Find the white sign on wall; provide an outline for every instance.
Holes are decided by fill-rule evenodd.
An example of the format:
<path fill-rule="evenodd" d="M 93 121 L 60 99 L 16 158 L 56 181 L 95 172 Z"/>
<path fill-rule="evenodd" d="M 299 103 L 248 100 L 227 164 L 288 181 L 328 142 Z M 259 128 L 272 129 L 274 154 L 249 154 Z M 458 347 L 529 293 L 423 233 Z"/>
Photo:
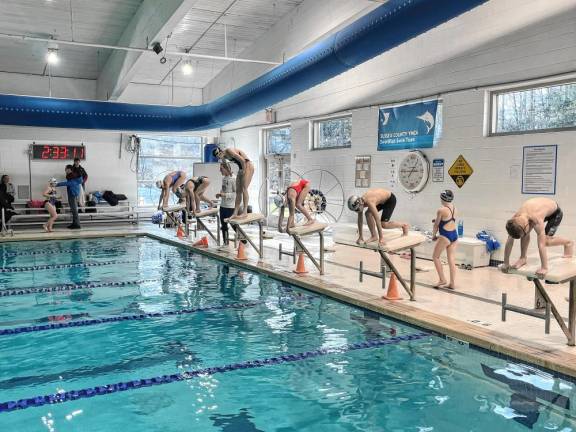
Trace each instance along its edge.
<path fill-rule="evenodd" d="M 433 159 L 432 170 L 432 181 L 435 182 L 444 182 L 444 172 L 445 160 L 443 159 Z"/>
<path fill-rule="evenodd" d="M 545 145 L 541 146 L 524 146 L 523 151 L 522 178 L 522 193 L 527 194 L 554 195 L 556 192 L 557 151 L 557 145 Z"/>

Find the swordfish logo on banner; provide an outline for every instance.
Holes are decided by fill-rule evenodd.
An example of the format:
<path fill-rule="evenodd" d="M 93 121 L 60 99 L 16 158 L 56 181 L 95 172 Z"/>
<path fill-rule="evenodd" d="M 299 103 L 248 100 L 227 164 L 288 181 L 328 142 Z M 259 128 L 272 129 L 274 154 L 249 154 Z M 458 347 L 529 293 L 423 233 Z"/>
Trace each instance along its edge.
<path fill-rule="evenodd" d="M 380 108 L 379 113 L 379 122 L 378 151 L 421 148 L 433 148 L 436 120 L 436 116 L 438 100 L 424 102 L 397 106 L 384 108 Z"/>

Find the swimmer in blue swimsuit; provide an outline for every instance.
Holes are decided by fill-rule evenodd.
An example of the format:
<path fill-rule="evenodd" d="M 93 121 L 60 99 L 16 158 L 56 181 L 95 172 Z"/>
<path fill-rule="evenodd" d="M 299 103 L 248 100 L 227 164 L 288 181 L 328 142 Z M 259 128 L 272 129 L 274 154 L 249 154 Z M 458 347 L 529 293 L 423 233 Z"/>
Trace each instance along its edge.
<path fill-rule="evenodd" d="M 186 173 L 182 171 L 175 171 L 168 174 L 164 177 L 163 181 L 157 181 L 156 183 L 157 187 L 163 190 L 162 199 L 162 207 L 164 208 L 168 206 L 168 203 L 171 189 L 174 194 L 177 194 L 178 190 L 184 183 L 186 179 Z"/>
<path fill-rule="evenodd" d="M 455 219 L 455 208 L 452 203 L 454 196 L 451 190 L 445 190 L 440 195 L 442 207 L 438 209 L 433 230 L 433 239 L 437 242 L 433 254 L 433 260 L 440 280 L 435 285 L 436 288 L 444 288 L 455 289 L 455 277 L 456 271 L 455 256 L 455 252 L 457 245 L 458 237 Z M 450 274 L 450 283 L 447 282 L 444 273 L 440 256 L 445 249 L 446 251 Z"/>

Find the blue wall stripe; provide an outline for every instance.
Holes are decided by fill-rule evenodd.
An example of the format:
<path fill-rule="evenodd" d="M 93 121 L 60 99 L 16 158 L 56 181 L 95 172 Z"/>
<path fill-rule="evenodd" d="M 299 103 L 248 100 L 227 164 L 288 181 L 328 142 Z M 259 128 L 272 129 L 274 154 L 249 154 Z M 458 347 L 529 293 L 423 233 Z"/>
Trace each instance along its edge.
<path fill-rule="evenodd" d="M 383 346 L 397 344 L 401 342 L 418 340 L 431 336 L 431 333 L 421 332 L 412 334 L 390 338 L 376 339 L 358 343 L 344 345 L 332 348 L 323 348 L 315 350 L 244 362 L 183 372 L 178 374 L 166 375 L 99 386 L 53 394 L 43 395 L 16 401 L 9 401 L 0 403 L 0 413 L 13 411 L 42 406 L 48 404 L 55 404 L 125 391 L 177 382 L 195 378 L 201 375 L 211 375 L 245 369 L 251 369 L 295 362 L 332 354 L 339 354 L 359 350 L 382 347 Z"/>
<path fill-rule="evenodd" d="M 249 302 L 247 303 L 237 303 L 204 307 L 200 308 L 185 309 L 163 312 L 147 313 L 132 315 L 124 315 L 83 320 L 74 321 L 63 323 L 58 323 L 18 327 L 5 329 L 0 329 L 0 336 L 11 336 L 26 333 L 55 330 L 65 328 L 90 326 L 115 322 L 137 320 L 141 320 L 149 318 L 156 318 L 212 311 L 230 309 L 240 309 L 253 307 L 263 302 Z"/>

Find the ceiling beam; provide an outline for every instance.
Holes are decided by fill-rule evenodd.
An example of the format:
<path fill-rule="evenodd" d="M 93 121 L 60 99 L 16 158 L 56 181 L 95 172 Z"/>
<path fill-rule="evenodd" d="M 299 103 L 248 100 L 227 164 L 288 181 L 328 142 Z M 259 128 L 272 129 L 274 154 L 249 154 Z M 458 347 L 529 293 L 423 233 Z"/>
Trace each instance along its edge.
<path fill-rule="evenodd" d="M 160 2 L 156 0 L 144 0 L 140 7 L 116 44 L 120 46 L 150 48 L 153 42 L 161 42 L 164 46 L 164 41 L 171 32 L 198 0 L 164 0 Z M 126 88 L 137 71 L 139 60 L 146 53 L 135 51 L 123 51 L 115 50 L 111 54 L 99 75 L 97 86 L 97 97 L 101 100 L 115 100 L 119 98 Z"/>

